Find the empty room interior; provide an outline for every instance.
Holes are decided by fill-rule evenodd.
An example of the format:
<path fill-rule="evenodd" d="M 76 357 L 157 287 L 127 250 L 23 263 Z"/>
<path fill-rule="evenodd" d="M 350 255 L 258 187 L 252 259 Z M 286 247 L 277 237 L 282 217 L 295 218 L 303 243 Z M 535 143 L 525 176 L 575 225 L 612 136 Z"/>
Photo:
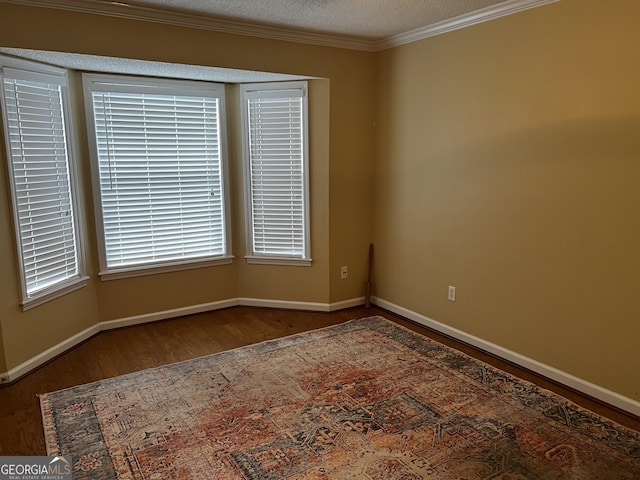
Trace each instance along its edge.
<path fill-rule="evenodd" d="M 385 39 L 257 27 L 241 32 L 182 13 L 174 17 L 155 9 L 130 8 L 117 2 L 42 2 L 0 1 L 0 56 L 63 69 L 68 76 L 70 139 L 74 162 L 77 238 L 83 269 L 73 287 L 32 301 L 25 293 L 5 135 L 0 155 L 0 375 L 3 389 L 15 388 L 46 365 L 108 332 L 208 312 L 254 308 L 255 315 L 297 311 L 339 313 L 341 321 L 368 314 L 362 307 L 370 278 L 372 314 L 404 319 L 492 355 L 633 417 L 640 416 L 640 250 L 640 93 L 640 3 L 636 0 L 565 0 L 549 2 L 417 37 L 399 35 Z M 87 100 L 89 80 L 112 74 L 214 82 L 224 95 L 223 201 L 226 250 L 218 261 L 136 271 L 109 267 L 96 206 L 99 188 L 91 158 L 94 150 Z M 242 100 L 251 96 L 245 85 L 280 82 L 304 86 L 308 117 L 307 228 L 301 262 L 260 261 L 246 239 L 258 228 L 249 221 Z M 0 455 L 13 451 L 11 445 L 2 445 Z"/>

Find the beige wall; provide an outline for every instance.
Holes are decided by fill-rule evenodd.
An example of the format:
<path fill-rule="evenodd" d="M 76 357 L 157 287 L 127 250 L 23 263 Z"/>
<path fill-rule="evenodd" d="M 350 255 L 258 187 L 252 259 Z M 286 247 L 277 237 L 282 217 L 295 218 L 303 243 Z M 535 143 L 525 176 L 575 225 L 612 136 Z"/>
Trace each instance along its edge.
<path fill-rule="evenodd" d="M 0 372 L 5 372 L 38 355 L 55 345 L 96 324 L 99 317 L 95 288 L 96 284 L 95 275 L 97 270 L 91 263 L 95 250 L 90 234 L 85 245 L 88 264 L 88 274 L 92 277 L 86 287 L 68 294 L 63 297 L 23 312 L 19 304 L 21 295 L 11 203 L 5 158 L 4 131 L 0 143 L 0 160 L 3 164 L 0 173 L 0 325 L 2 344 L 2 356 L 5 366 Z M 81 223 L 85 226 L 94 220 L 92 214 L 86 204 L 86 193 L 90 180 L 88 164 L 78 163 L 78 173 L 79 193 L 84 207 L 81 212 Z M 81 107 L 81 97 L 77 95 L 71 97 L 73 107 Z M 78 84 L 79 78 L 73 74 L 70 78 L 70 85 Z M 76 128 L 83 127 L 74 117 Z M 76 152 L 80 145 L 76 144 Z"/>
<path fill-rule="evenodd" d="M 330 108 L 329 104 L 330 80 L 312 80 L 309 84 L 309 99 L 310 177 L 311 181 L 310 196 L 310 203 L 312 207 L 311 224 L 311 256 L 313 260 L 312 267 L 271 266 L 248 264 L 243 260 L 237 262 L 238 280 L 238 297 L 261 298 L 291 301 L 303 301 L 329 303 L 329 250 L 330 246 L 329 225 L 329 184 L 330 180 L 329 141 L 330 134 L 329 121 Z M 234 251 L 241 260 L 246 253 L 245 221 L 244 212 L 244 192 L 242 188 L 242 148 L 239 128 L 235 128 L 230 134 L 232 145 L 229 156 L 234 167 L 231 177 L 237 179 L 233 202 L 237 206 L 234 217 Z M 240 125 L 239 112 L 236 107 L 229 117 L 236 126 Z M 239 96 L 239 87 L 235 86 L 228 91 L 237 105 Z"/>
<path fill-rule="evenodd" d="M 78 159 L 84 174 L 83 190 L 90 285 L 84 289 L 24 313 L 18 307 L 19 291 L 6 171 L 2 170 L 0 208 L 0 258 L 3 266 L 0 278 L 0 313 L 6 369 L 11 369 L 99 321 L 118 319 L 239 297 L 331 304 L 363 295 L 366 265 L 365 251 L 371 239 L 373 217 L 369 202 L 372 192 L 373 145 L 371 131 L 375 108 L 373 98 L 375 67 L 375 54 L 222 34 L 208 31 L 0 3 L 0 46 L 74 52 L 210 66 L 244 69 L 320 77 L 310 82 L 310 139 L 311 243 L 313 262 L 312 267 L 290 267 L 245 265 L 244 225 L 239 132 L 230 119 L 239 120 L 234 101 L 238 101 L 237 87 L 228 87 L 230 180 L 232 193 L 233 264 L 229 265 L 103 282 L 97 278 L 97 253 L 89 178 L 88 152 L 85 134 L 78 135 Z M 339 265 L 350 265 L 351 273 L 349 280 L 339 281 Z M 84 131 L 81 105 L 75 112 L 79 130 Z M 347 232 L 338 231 L 348 225 Z"/>
<path fill-rule="evenodd" d="M 635 0 L 567 0 L 383 52 L 379 58 L 378 156 L 375 197 L 376 294 L 386 300 L 639 401 L 640 397 L 640 294 L 640 194 L 640 50 L 640 3 Z M 447 302 L 447 285 L 457 286 L 457 302 Z"/>
<path fill-rule="evenodd" d="M 0 172 L 0 339 L 0 372 L 11 368 L 97 322 L 236 297 L 330 303 L 362 296 L 368 244 L 373 237 L 376 247 L 375 292 L 376 296 L 639 401 L 640 397 L 639 322 L 640 237 L 638 183 L 640 179 L 640 102 L 639 3 L 634 0 L 567 0 L 374 54 L 222 34 L 201 30 L 1 4 L 1 46 L 55 50 L 315 76 L 311 91 L 312 268 L 245 265 L 244 251 L 239 132 L 229 124 L 234 255 L 233 265 L 107 282 L 98 281 L 92 208 L 85 212 L 91 282 L 87 288 L 23 314 L 17 305 L 19 296 L 5 169 Z M 86 205 L 90 206 L 86 142 L 78 140 Z M 446 301 L 447 285 L 458 287 L 458 301 Z M 339 266 L 350 266 L 350 279 L 339 281 Z M 228 88 L 229 100 L 238 98 L 237 87 Z M 230 106 L 230 119 L 238 113 Z"/>

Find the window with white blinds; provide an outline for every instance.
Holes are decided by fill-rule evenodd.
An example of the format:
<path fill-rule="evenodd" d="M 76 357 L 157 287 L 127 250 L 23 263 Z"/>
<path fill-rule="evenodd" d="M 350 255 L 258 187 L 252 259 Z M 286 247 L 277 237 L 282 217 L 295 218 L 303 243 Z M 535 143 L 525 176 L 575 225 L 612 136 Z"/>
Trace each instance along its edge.
<path fill-rule="evenodd" d="M 95 190 L 99 234 L 103 240 L 101 247 L 101 274 L 161 267 L 167 268 L 226 262 L 230 261 L 224 158 L 224 86 L 210 83 L 164 80 L 83 74 L 89 129 L 94 135 L 90 139 Z"/>
<path fill-rule="evenodd" d="M 12 59 L 0 57 L 2 93 L 2 110 L 13 204 L 20 273 L 23 293 L 22 306 L 26 309 L 79 287 L 85 281 L 78 226 L 74 202 L 75 179 L 69 138 L 67 93 L 68 89 L 66 73 L 61 70 Z"/>
<path fill-rule="evenodd" d="M 310 264 L 308 180 L 307 82 L 287 82 L 282 83 L 243 85 L 241 91 L 244 140 L 245 175 L 247 214 L 247 261 L 257 263 Z"/>

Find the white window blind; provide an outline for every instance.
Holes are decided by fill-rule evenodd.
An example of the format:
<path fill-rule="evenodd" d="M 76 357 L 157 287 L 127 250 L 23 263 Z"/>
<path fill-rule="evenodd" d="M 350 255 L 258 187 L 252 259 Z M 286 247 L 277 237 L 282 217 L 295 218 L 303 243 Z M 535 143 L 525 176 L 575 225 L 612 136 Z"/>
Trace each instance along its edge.
<path fill-rule="evenodd" d="M 2 66 L 2 79 L 3 114 L 17 237 L 23 290 L 23 305 L 28 305 L 29 301 L 41 297 L 81 279 L 82 268 L 76 217 L 74 210 L 72 168 L 65 116 L 67 82 L 65 73 L 53 74 L 34 71 L 31 64 L 25 70 L 17 66 Z"/>
<path fill-rule="evenodd" d="M 94 156 L 100 195 L 98 216 L 102 219 L 100 227 L 104 236 L 102 269 L 108 271 L 121 268 L 143 267 L 210 259 L 227 255 L 226 205 L 223 167 L 222 118 L 224 93 L 222 86 L 182 82 L 85 75 L 85 89 L 89 88 L 91 107 L 89 115 L 95 135 Z"/>
<path fill-rule="evenodd" d="M 305 260 L 309 262 L 308 185 L 307 110 L 306 82 L 243 86 L 242 92 L 244 108 L 245 148 L 245 164 L 248 212 L 248 258 Z"/>

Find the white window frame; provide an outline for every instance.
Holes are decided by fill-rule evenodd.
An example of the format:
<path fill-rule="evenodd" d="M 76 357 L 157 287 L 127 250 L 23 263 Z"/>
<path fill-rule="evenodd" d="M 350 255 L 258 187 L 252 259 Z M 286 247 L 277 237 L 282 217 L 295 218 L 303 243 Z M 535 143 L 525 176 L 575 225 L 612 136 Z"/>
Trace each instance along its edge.
<path fill-rule="evenodd" d="M 24 60 L 0 56 L 0 95 L 2 99 L 2 111 L 8 175 L 12 201 L 12 207 L 18 258 L 18 264 L 22 295 L 21 304 L 23 310 L 28 310 L 83 287 L 88 283 L 85 267 L 81 222 L 77 192 L 77 174 L 75 164 L 74 146 L 67 70 Z M 26 246 L 29 240 L 22 232 L 24 227 L 29 224 L 25 217 L 21 218 L 19 208 L 26 205 L 19 200 L 28 191 L 19 186 L 17 166 L 24 153 L 25 144 L 21 136 L 17 152 L 12 147 L 16 141 L 16 135 L 22 136 L 21 127 L 11 126 L 6 97 L 5 78 L 59 86 L 64 142 L 66 150 L 66 167 L 63 177 L 62 190 L 58 185 L 58 207 L 66 209 L 60 214 L 71 219 L 73 258 L 71 268 L 62 279 L 41 287 L 33 285 L 34 281 L 27 277 L 34 275 L 26 264 Z M 36 259 L 35 264 L 44 262 L 44 258 Z M 69 227 L 57 226 L 66 230 L 68 239 Z"/>
<path fill-rule="evenodd" d="M 256 264 L 266 264 L 300 266 L 310 266 L 312 262 L 310 240 L 310 205 L 309 182 L 308 87 L 308 81 L 296 81 L 294 82 L 284 82 L 249 84 L 241 84 L 241 111 L 243 155 L 245 190 L 246 248 L 246 262 Z M 254 209 L 252 185 L 252 156 L 251 151 L 249 101 L 256 99 L 266 99 L 269 98 L 301 98 L 301 104 L 302 130 L 301 134 L 302 148 L 301 154 L 302 180 L 302 197 L 303 245 L 301 252 L 295 253 L 258 252 L 254 245 Z"/>
<path fill-rule="evenodd" d="M 95 74 L 83 73 L 83 80 L 92 176 L 100 268 L 100 276 L 102 280 L 108 280 L 212 266 L 232 263 L 233 257 L 231 250 L 231 221 L 230 217 L 226 135 L 225 87 L 221 84 L 194 81 L 161 79 L 144 77 L 131 77 L 120 75 Z M 92 91 L 121 91 L 130 91 L 133 87 L 138 93 L 143 92 L 182 96 L 212 96 L 218 98 L 218 136 L 219 144 L 222 203 L 222 216 L 224 241 L 224 252 L 220 255 L 207 256 L 137 264 L 123 267 L 110 267 L 107 262 L 99 164 L 92 96 Z"/>

